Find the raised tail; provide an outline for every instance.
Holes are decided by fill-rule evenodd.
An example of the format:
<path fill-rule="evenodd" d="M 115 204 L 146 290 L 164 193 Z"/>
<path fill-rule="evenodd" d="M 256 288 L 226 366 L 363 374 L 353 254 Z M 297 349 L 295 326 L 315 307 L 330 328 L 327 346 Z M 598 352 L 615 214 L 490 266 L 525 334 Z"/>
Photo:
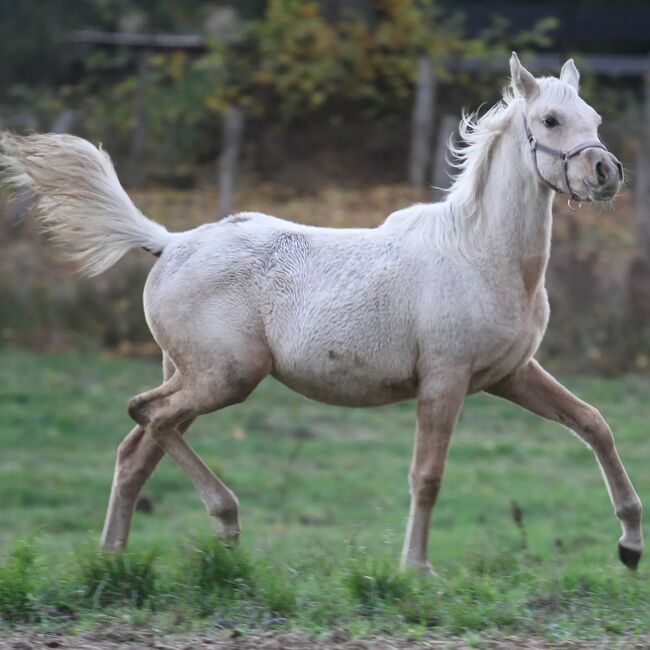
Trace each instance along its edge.
<path fill-rule="evenodd" d="M 38 134 L 22 137 L 6 132 L 0 132 L 0 182 L 16 190 L 29 189 L 34 193 L 34 214 L 55 241 L 64 247 L 69 258 L 79 263 L 81 272 L 91 276 L 99 274 L 111 267 L 130 249 L 140 247 L 159 255 L 173 236 L 161 225 L 144 216 L 135 206 L 121 185 L 108 154 L 84 139 L 70 135 L 50 134 Z"/>

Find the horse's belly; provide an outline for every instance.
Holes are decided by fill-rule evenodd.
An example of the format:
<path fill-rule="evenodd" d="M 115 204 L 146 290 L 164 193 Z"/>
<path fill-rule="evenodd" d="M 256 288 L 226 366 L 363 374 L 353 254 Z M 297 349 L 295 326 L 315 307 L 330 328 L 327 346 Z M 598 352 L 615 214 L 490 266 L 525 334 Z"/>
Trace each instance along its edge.
<path fill-rule="evenodd" d="M 404 357 L 392 363 L 387 358 L 383 364 L 367 362 L 359 353 L 346 355 L 330 350 L 326 350 L 322 359 L 297 359 L 283 362 L 276 359 L 272 373 L 277 379 L 290 388 L 307 397 L 325 403 L 353 407 L 376 406 L 414 398 L 417 390 L 417 379 L 415 371 L 415 363 Z"/>

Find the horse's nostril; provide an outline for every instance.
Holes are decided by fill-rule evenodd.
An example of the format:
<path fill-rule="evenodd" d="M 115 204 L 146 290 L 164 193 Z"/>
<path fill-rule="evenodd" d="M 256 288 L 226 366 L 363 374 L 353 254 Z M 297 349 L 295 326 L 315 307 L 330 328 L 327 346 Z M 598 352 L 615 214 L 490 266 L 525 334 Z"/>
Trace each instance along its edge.
<path fill-rule="evenodd" d="M 607 180 L 607 168 L 603 165 L 602 161 L 598 161 L 595 166 L 596 178 L 599 184 L 604 184 Z"/>

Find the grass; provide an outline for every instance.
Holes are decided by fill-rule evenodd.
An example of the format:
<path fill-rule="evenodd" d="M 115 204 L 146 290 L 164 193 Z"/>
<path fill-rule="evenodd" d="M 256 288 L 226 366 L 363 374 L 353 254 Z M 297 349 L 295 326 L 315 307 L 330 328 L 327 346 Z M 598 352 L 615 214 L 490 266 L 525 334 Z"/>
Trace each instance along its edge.
<path fill-rule="evenodd" d="M 265 382 L 247 402 L 196 421 L 189 439 L 196 451 L 238 493 L 242 511 L 242 546 L 234 550 L 212 539 L 213 527 L 190 483 L 167 458 L 143 491 L 153 505 L 152 513 L 136 513 L 128 554 L 109 557 L 96 549 L 111 481 L 116 446 L 131 426 L 125 411 L 126 398 L 158 383 L 161 369 L 153 362 L 75 354 L 40 355 L 20 350 L 0 349 L 0 617 L 7 624 L 26 621 L 42 626 L 73 625 L 79 628 L 115 618 L 172 627 L 203 622 L 243 628 L 278 626 L 322 631 L 343 626 L 355 635 L 376 631 L 416 637 L 428 630 L 440 635 L 515 634 L 560 640 L 610 638 L 613 646 L 650 629 L 650 585 L 645 562 L 633 575 L 616 560 L 617 525 L 593 455 L 564 429 L 536 418 L 508 404 L 483 395 L 469 398 L 454 436 L 446 476 L 433 519 L 429 557 L 441 578 L 436 582 L 396 571 L 408 502 L 407 477 L 414 423 L 413 403 L 368 410 L 339 409 L 306 401 L 272 381 Z M 567 384 L 604 413 L 617 435 L 619 451 L 643 500 L 650 496 L 649 377 L 631 376 L 617 379 L 569 378 Z"/>

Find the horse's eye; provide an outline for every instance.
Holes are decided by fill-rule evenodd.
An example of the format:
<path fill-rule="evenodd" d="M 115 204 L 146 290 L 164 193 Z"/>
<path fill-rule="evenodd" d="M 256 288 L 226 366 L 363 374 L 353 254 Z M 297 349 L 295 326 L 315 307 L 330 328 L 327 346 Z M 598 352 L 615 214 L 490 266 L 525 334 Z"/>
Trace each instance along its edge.
<path fill-rule="evenodd" d="M 548 115 L 543 118 L 543 122 L 544 124 L 547 128 L 551 128 L 555 127 L 559 124 L 557 120 L 554 116 Z"/>

